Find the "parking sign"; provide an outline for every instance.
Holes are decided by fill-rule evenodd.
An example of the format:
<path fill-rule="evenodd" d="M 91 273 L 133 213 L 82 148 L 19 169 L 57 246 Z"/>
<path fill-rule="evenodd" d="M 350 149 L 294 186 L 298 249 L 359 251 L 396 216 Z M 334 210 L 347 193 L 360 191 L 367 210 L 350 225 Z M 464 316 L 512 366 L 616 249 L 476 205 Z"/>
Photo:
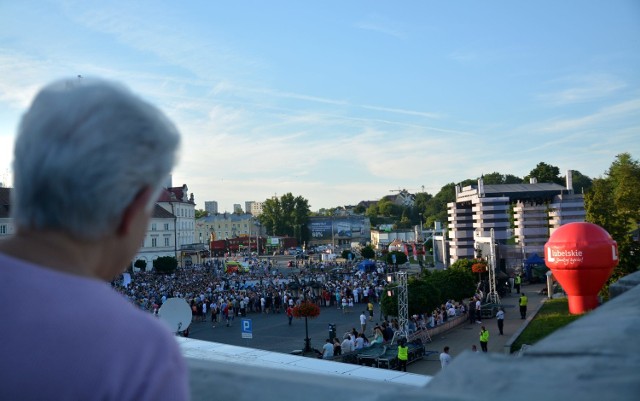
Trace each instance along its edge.
<path fill-rule="evenodd" d="M 252 339 L 252 320 L 250 319 L 243 319 L 245 318 L 241 319 L 241 328 L 242 338 L 251 339 Z"/>

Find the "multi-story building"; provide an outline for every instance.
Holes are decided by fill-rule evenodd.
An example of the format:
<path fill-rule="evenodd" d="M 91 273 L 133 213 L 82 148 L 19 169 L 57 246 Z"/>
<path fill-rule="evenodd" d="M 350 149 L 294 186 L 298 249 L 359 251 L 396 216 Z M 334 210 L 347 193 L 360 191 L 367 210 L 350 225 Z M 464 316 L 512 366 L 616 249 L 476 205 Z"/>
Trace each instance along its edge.
<path fill-rule="evenodd" d="M 448 204 L 449 238 L 448 244 L 450 263 L 462 258 L 475 258 L 478 249 L 482 249 L 493 228 L 496 244 L 506 244 L 511 238 L 520 247 L 523 258 L 534 253 L 542 254 L 544 246 L 553 230 L 563 224 L 575 221 L 584 221 L 585 216 L 583 195 L 573 194 L 570 170 L 567 174 L 567 187 L 552 183 L 537 183 L 534 178 L 530 184 L 484 185 L 482 177 L 477 184 L 461 188 L 456 186 L 456 201 Z"/>
<path fill-rule="evenodd" d="M 204 203 L 205 207 L 205 211 L 210 215 L 217 214 L 218 212 L 218 202 L 216 201 L 205 201 Z"/>
<path fill-rule="evenodd" d="M 14 225 L 12 220 L 10 217 L 10 195 L 11 189 L 4 187 L 0 187 L 0 238 L 4 236 L 12 235 L 14 232 Z"/>
<path fill-rule="evenodd" d="M 233 213 L 240 214 L 244 213 L 243 212 L 241 204 L 233 204 Z"/>
<path fill-rule="evenodd" d="M 164 189 L 153 211 L 146 234 L 140 249 L 131 261 L 132 265 L 139 259 L 144 260 L 147 264 L 146 269 L 151 271 L 153 260 L 163 256 L 173 256 L 180 260 L 185 256 L 180 248 L 194 243 L 195 217 L 195 205 L 193 194 L 189 197 L 187 185 L 180 187 Z M 0 187 L 0 237 L 14 234 L 14 224 L 9 214 L 10 204 L 10 188 Z"/>
<path fill-rule="evenodd" d="M 142 246 L 133 259 L 132 265 L 138 260 L 142 260 L 146 262 L 146 270 L 152 270 L 153 265 L 153 261 L 159 257 L 169 256 L 178 257 L 176 253 L 176 216 L 169 212 L 156 203 Z"/>
<path fill-rule="evenodd" d="M 196 230 L 195 234 L 199 242 L 204 242 L 205 237 L 210 241 L 224 239 L 229 239 L 237 237 L 262 235 L 262 228 L 259 221 L 249 213 L 239 214 L 222 213 L 199 218 L 196 222 Z"/>
<path fill-rule="evenodd" d="M 258 202 L 253 201 L 249 202 L 245 202 L 247 203 L 247 208 L 246 212 L 251 214 L 252 215 L 257 217 L 261 215 L 262 213 L 262 207 L 264 206 L 264 202 Z"/>

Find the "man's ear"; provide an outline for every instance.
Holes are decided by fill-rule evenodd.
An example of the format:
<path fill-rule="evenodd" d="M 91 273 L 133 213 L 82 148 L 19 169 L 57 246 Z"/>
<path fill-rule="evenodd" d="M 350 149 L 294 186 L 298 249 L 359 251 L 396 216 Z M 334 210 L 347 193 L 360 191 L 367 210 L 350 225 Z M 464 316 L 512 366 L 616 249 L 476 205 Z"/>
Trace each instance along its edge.
<path fill-rule="evenodd" d="M 125 236 L 129 234 L 139 213 L 147 213 L 146 208 L 150 196 L 153 191 L 148 186 L 144 189 L 139 191 L 134 198 L 125 209 L 121 217 L 120 223 L 117 229 L 117 235 L 121 236 Z"/>

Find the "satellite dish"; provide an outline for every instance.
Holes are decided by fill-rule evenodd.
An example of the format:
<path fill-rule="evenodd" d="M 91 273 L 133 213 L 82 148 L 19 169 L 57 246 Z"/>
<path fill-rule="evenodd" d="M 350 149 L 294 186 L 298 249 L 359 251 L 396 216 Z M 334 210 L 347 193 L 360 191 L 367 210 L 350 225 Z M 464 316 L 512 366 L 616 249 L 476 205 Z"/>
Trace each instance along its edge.
<path fill-rule="evenodd" d="M 165 301 L 158 311 L 158 316 L 169 325 L 172 331 L 177 333 L 186 330 L 190 325 L 192 318 L 192 313 L 191 309 L 185 300 L 181 298 L 170 298 Z"/>

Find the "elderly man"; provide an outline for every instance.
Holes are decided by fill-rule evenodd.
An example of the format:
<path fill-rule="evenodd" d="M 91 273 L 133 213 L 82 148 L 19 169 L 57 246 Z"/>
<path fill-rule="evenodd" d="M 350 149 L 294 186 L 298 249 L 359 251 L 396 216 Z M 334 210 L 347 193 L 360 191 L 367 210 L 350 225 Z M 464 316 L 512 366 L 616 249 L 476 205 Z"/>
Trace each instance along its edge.
<path fill-rule="evenodd" d="M 174 164 L 179 135 L 173 124 L 158 110 L 119 85 L 109 82 L 79 79 L 52 83 L 39 92 L 20 123 L 14 151 L 14 188 L 11 193 L 11 212 L 17 233 L 0 243 L 0 282 L 4 283 L 0 296 L 0 315 L 11 330 L 4 330 L 0 344 L 0 369 L 3 373 L 0 400 L 62 399 L 69 400 L 181 400 L 189 398 L 187 371 L 174 336 L 165 325 L 151 315 L 138 310 L 105 282 L 119 275 L 128 266 L 144 239 L 154 205 L 163 183 Z"/>

